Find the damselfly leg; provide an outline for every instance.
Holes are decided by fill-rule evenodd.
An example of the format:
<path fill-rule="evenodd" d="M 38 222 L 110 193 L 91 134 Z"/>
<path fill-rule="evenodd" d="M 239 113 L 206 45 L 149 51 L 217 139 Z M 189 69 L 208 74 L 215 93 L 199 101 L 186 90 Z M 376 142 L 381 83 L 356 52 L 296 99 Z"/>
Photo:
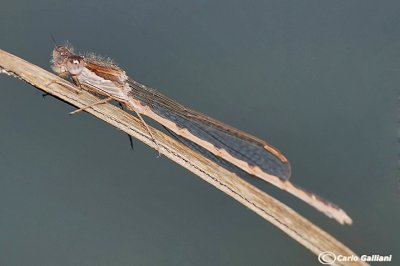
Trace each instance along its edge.
<path fill-rule="evenodd" d="M 108 98 L 103 99 L 88 105 L 71 112 L 68 114 L 72 115 L 85 110 L 92 107 L 97 105 L 106 103 L 114 99 L 112 97 L 108 97 Z"/>

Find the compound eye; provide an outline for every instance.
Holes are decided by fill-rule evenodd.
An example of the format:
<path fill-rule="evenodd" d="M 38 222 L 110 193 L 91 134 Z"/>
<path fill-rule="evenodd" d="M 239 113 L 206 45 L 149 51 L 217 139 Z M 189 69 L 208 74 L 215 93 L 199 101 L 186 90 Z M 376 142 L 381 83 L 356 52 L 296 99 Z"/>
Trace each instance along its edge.
<path fill-rule="evenodd" d="M 66 65 L 68 72 L 72 75 L 79 75 L 82 71 L 84 67 L 84 63 L 82 58 L 77 56 L 78 57 L 73 57 L 69 58 Z"/>

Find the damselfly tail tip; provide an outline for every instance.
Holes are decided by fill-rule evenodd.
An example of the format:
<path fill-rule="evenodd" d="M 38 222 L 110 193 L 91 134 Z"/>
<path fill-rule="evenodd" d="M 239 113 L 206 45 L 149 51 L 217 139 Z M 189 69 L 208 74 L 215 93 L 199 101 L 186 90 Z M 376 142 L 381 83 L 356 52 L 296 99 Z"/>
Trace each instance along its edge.
<path fill-rule="evenodd" d="M 345 224 L 352 225 L 352 220 L 343 209 L 319 196 L 293 184 L 288 181 L 283 189 L 307 203 L 330 218 L 334 219 L 341 224 Z"/>

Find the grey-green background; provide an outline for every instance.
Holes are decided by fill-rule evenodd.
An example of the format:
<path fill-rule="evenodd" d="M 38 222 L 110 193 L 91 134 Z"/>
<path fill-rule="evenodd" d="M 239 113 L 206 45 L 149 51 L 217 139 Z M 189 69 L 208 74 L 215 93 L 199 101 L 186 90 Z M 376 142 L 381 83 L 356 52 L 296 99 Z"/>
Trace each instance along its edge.
<path fill-rule="evenodd" d="M 396 1 L 166 1 L 77 1 L 6 1 L 2 0 L 0 12 L 0 47 L 47 69 L 53 44 L 51 34 L 60 42 L 68 40 L 82 51 L 91 51 L 114 58 L 132 77 L 191 107 L 260 137 L 278 147 L 291 161 L 293 168 L 292 181 L 338 204 L 353 217 L 353 226 L 342 226 L 283 192 L 261 182 L 256 184 L 332 234 L 359 254 L 393 254 L 394 264 L 400 264 L 398 141 L 398 102 L 400 78 L 400 3 Z M 66 115 L 74 108 L 52 97 L 42 98 L 41 92 L 18 80 L 2 75 L 0 79 L 1 94 L 0 119 L 0 265 L 15 265 L 319 265 L 315 256 L 272 225 L 194 175 L 136 141 L 134 153 L 130 150 L 127 137 L 119 131 L 85 113 L 73 116 Z"/>

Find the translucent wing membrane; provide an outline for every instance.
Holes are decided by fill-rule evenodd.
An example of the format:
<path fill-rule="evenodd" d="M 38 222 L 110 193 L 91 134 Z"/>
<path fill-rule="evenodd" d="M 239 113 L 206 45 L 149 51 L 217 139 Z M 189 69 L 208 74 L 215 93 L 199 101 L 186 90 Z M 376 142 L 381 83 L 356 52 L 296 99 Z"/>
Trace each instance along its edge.
<path fill-rule="evenodd" d="M 257 166 L 265 172 L 283 179 L 289 179 L 291 172 L 290 165 L 287 159 L 276 149 L 265 142 L 239 130 L 224 124 L 216 120 L 197 112 L 183 106 L 163 95 L 157 91 L 141 84 L 129 78 L 129 83 L 132 90 L 131 92 L 133 96 L 149 107 L 158 115 L 173 122 L 180 128 L 185 128 L 192 134 L 207 142 L 211 143 L 217 149 L 223 149 L 232 156 L 252 166 Z"/>

